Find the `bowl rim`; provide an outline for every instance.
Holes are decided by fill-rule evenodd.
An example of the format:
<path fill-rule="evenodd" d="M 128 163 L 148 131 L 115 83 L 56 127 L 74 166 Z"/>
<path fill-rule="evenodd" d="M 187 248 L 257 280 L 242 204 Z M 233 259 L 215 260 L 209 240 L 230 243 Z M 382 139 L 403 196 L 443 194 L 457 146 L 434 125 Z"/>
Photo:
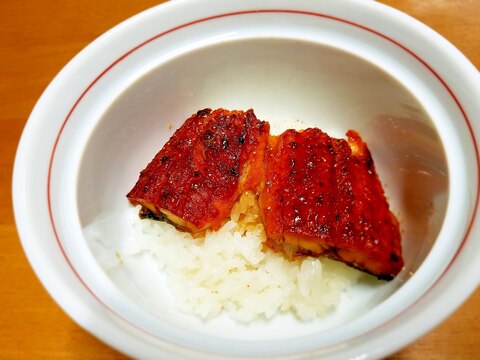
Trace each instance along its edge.
<path fill-rule="evenodd" d="M 288 9 L 273 9 L 269 8 L 261 9 L 253 9 L 220 13 L 181 24 L 166 30 L 132 48 L 119 57 L 99 74 L 81 94 L 74 103 L 63 123 L 58 133 L 52 150 L 48 167 L 47 188 L 47 200 L 49 212 L 49 218 L 56 241 L 68 265 L 76 277 L 83 285 L 98 301 L 102 302 L 78 274 L 71 262 L 58 236 L 51 207 L 50 189 L 51 171 L 56 149 L 63 130 L 70 117 L 89 90 L 111 69 L 118 63 L 143 46 L 161 37 L 177 30 L 203 22 L 222 17 L 259 13 L 290 13 L 324 17 L 349 24 L 370 32 L 387 40 L 398 46 L 418 60 L 439 80 L 455 101 L 467 124 L 474 145 L 477 165 L 477 171 L 480 166 L 478 149 L 474 130 L 466 112 L 457 97 L 448 84 L 436 71 L 433 67 L 414 52 L 394 39 L 376 30 L 357 23 L 336 17 L 311 11 Z M 23 211 L 22 207 L 26 204 L 20 193 L 26 185 L 23 168 L 27 155 L 27 136 L 33 136 L 28 133 L 31 126 L 27 124 L 18 147 L 14 170 L 13 187 L 13 193 L 15 216 L 22 243 L 28 258 L 37 275 L 55 300 L 72 316 L 72 306 L 66 306 L 65 299 L 61 299 L 52 284 L 48 288 L 47 283 L 51 278 L 34 259 L 35 255 L 32 250 L 31 243 L 31 234 L 27 234 L 25 226 L 29 226 L 21 218 Z M 94 44 L 106 42 L 111 34 L 122 30 L 135 21 L 140 21 L 142 16 L 152 15 L 158 9 L 176 6 L 181 7 L 186 5 L 182 2 L 174 1 L 145 11 L 117 26 L 95 41 Z M 459 248 L 444 272 L 432 286 L 432 288 L 439 282 L 458 257 L 468 239 L 473 231 L 475 220 L 478 216 L 477 211 L 479 203 L 479 194 L 477 190 L 474 209 L 467 231 Z M 368 4 L 372 8 L 387 12 L 391 15 L 401 17 L 403 21 L 411 22 L 412 18 L 379 4 L 374 5 Z M 476 287 L 480 279 L 472 281 L 464 292 L 463 297 L 444 317 L 448 316 Z M 120 344 L 109 337 L 94 331 L 86 325 L 83 326 L 114 347 L 119 348 Z M 28 122 L 32 122 L 36 115 L 37 108 L 43 105 L 42 100 L 49 95 L 50 85 L 45 91 L 35 108 Z M 70 65 L 70 62 L 54 81 L 59 82 L 63 80 L 62 76 Z M 84 61 L 93 44 L 81 52 Z M 418 27 L 425 30 L 424 26 L 413 20 Z M 455 56 L 465 59 L 457 50 Z M 435 325 L 434 324 L 421 331 L 425 332 Z M 120 346 L 121 350 L 128 353 L 128 349 Z M 435 41 L 447 42 L 442 38 Z M 397 349 L 403 345 L 398 343 Z M 432 36 L 432 32 L 426 35 Z M 478 80 L 478 72 L 475 79 Z M 471 68 L 466 70 L 471 72 Z M 78 59 L 79 55 L 74 59 Z"/>

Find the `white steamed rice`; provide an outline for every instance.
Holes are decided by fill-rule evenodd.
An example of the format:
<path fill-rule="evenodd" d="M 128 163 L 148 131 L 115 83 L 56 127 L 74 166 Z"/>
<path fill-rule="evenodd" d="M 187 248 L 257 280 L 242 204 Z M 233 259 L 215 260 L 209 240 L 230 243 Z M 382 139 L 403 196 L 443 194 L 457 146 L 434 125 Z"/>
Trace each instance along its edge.
<path fill-rule="evenodd" d="M 180 310 L 207 319 L 214 317 L 223 312 L 242 322 L 249 322 L 261 318 L 270 318 L 280 312 L 292 312 L 301 320 L 309 320 L 332 311 L 339 305 L 342 293 L 348 290 L 363 273 L 332 260 L 309 258 L 292 261 L 287 260 L 280 254 L 264 248 L 262 244 L 266 240 L 263 225 L 256 220 L 256 216 L 236 206 L 238 211 L 247 213 L 242 215 L 232 213 L 232 219 L 216 232 L 207 232 L 204 238 L 194 238 L 191 234 L 179 231 L 168 223 L 138 218 L 138 208 L 132 208 L 132 219 L 135 232 L 133 239 L 129 240 L 121 256 L 124 260 L 147 253 L 154 256 L 162 270 L 167 276 L 167 284 Z M 119 258 L 117 253 L 113 257 Z"/>

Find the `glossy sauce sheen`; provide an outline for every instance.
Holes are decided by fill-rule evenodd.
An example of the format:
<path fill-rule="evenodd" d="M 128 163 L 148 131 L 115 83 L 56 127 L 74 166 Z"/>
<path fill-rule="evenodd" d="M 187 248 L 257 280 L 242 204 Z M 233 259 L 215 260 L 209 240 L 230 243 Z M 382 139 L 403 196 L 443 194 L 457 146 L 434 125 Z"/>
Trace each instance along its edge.
<path fill-rule="evenodd" d="M 400 232 L 397 220 L 390 211 L 369 150 L 356 132 L 348 131 L 348 140 L 332 138 L 316 127 L 302 131 L 288 130 L 278 136 L 269 136 L 269 124 L 258 120 L 252 110 L 235 111 L 203 109 L 189 118 L 141 173 L 138 182 L 127 196 L 132 203 L 143 205 L 142 216 L 168 220 L 181 229 L 197 233 L 209 228 L 216 230 L 229 218 L 233 206 L 243 192 L 248 190 L 258 194 L 260 211 L 267 237 L 266 245 L 292 258 L 300 256 L 328 256 L 385 279 L 392 279 L 403 267 Z"/>
<path fill-rule="evenodd" d="M 320 130 L 314 128 L 303 131 L 288 130 L 279 136 L 270 138 L 265 161 L 265 180 L 260 195 L 260 205 L 269 246 L 285 253 L 291 257 L 302 255 L 323 255 L 334 258 L 383 278 L 390 279 L 402 269 L 401 242 L 398 222 L 389 209 L 369 151 L 357 133 L 353 131 L 347 132 L 348 140 L 332 138 Z"/>
<path fill-rule="evenodd" d="M 179 227 L 194 232 L 198 232 L 210 227 L 216 230 L 229 218 L 232 207 L 243 191 L 256 189 L 262 177 L 264 151 L 269 132 L 269 124 L 258 120 L 253 111 L 229 111 L 221 109 L 216 110 L 204 109 L 191 116 L 174 134 L 162 149 L 141 173 L 137 183 L 127 196 L 133 204 L 140 204 L 159 218 L 165 217 Z"/>

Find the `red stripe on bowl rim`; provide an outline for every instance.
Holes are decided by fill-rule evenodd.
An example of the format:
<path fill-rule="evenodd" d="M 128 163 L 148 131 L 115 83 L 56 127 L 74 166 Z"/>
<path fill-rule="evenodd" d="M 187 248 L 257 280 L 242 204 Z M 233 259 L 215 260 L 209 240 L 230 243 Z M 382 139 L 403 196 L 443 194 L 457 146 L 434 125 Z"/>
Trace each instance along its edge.
<path fill-rule="evenodd" d="M 311 16 L 335 21 L 361 29 L 386 40 L 409 54 L 419 62 L 437 79 L 452 98 L 460 111 L 467 125 L 475 151 L 478 179 L 480 179 L 480 156 L 472 125 L 463 107 L 455 94 L 444 79 L 439 75 L 437 71 L 418 55 L 404 45 L 385 34 L 361 24 L 334 16 L 315 12 L 289 9 L 257 9 L 224 13 L 202 18 L 173 27 L 154 36 L 140 43 L 119 57 L 100 73 L 86 88 L 77 99 L 65 118 L 59 130 L 51 153 L 48 170 L 47 183 L 47 193 L 49 217 L 56 241 L 64 258 L 74 274 L 90 294 L 103 306 L 113 314 L 132 326 L 153 337 L 172 344 L 174 343 L 149 332 L 126 319 L 107 304 L 93 291 L 83 279 L 73 265 L 62 244 L 56 228 L 51 203 L 51 174 L 54 160 L 59 141 L 65 127 L 76 108 L 90 90 L 105 74 L 130 55 L 146 45 L 162 37 L 181 29 L 216 19 L 243 15 L 269 13 L 279 13 Z M 473 212 L 468 224 L 467 230 L 461 243 L 454 255 L 445 269 L 431 286 L 417 299 L 408 307 L 386 322 L 390 322 L 412 307 L 426 295 L 441 279 L 452 266 L 465 244 L 474 224 L 480 199 L 480 190 L 477 181 L 477 190 Z M 375 330 L 386 323 L 371 328 L 367 333 Z M 332 347 L 338 344 L 329 344 L 325 349 Z M 353 339 L 361 336 L 366 333 L 352 338 Z"/>

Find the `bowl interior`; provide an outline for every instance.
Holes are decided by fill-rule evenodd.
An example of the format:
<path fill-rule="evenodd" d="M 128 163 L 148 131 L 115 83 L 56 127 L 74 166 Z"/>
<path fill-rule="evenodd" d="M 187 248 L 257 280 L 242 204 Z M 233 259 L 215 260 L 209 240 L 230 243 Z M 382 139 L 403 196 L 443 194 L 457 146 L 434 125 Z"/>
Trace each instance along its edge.
<path fill-rule="evenodd" d="M 360 57 L 333 47 L 306 41 L 267 38 L 225 41 L 184 53 L 154 67 L 130 84 L 115 100 L 99 120 L 91 133 L 83 154 L 77 181 L 78 212 L 82 226 L 86 227 L 101 214 L 108 214 L 103 231 L 105 249 L 113 254 L 128 240 L 131 225 L 125 213 L 130 207 L 125 195 L 133 186 L 142 170 L 185 119 L 202 108 L 253 109 L 258 117 L 271 123 L 273 133 L 279 133 L 288 128 L 304 129 L 308 127 L 318 127 L 333 136 L 343 137 L 348 129 L 357 130 L 369 146 L 392 209 L 400 221 L 405 269 L 394 281 L 384 284 L 365 278 L 352 292 L 350 306 L 341 308 L 325 320 L 302 326 L 302 330 L 294 334 L 287 328 L 272 330 L 275 326 L 265 323 L 253 325 L 262 331 L 254 333 L 257 339 L 300 336 L 340 325 L 358 317 L 376 307 L 401 287 L 421 266 L 435 242 L 441 228 L 447 206 L 449 181 L 445 152 L 433 122 L 420 103 L 404 85 L 379 67 Z M 226 319 L 216 320 L 206 324 L 171 310 L 171 300 L 165 300 L 165 289 L 161 284 L 151 297 L 152 280 L 158 282 L 156 266 L 146 258 L 134 263 L 107 269 L 107 273 L 117 287 L 135 303 L 144 308 L 155 318 L 187 330 L 207 332 L 222 337 L 249 339 L 252 327 L 238 325 Z M 92 249 L 99 262 L 104 261 L 105 253 Z M 231 332 L 220 330 L 226 326 L 235 330 Z"/>

